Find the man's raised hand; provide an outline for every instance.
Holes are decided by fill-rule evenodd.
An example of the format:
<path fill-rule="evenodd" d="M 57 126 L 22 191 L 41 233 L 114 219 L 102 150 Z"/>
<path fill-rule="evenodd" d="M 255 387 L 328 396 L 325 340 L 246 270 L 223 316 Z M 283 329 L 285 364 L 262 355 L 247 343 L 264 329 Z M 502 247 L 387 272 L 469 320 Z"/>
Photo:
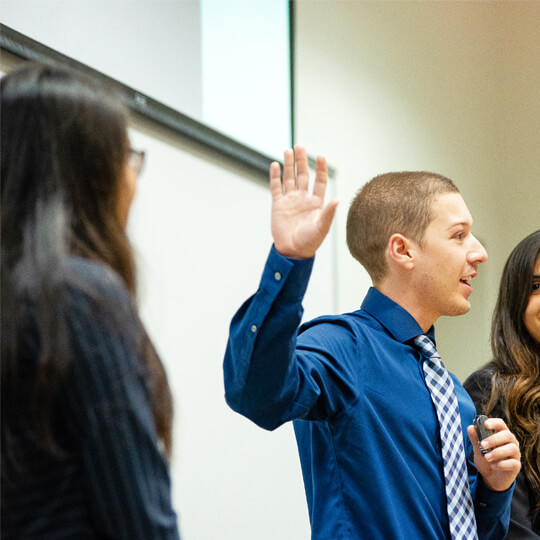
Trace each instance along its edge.
<path fill-rule="evenodd" d="M 308 192 L 309 176 L 308 156 L 304 147 L 296 144 L 294 151 L 290 148 L 284 152 L 283 185 L 281 181 L 280 166 L 278 162 L 273 162 L 270 167 L 270 186 L 272 197 L 272 212 L 271 225 L 275 248 L 282 255 L 292 258 L 312 258 L 328 233 L 339 200 L 335 199 L 324 206 L 324 198 L 328 177 L 328 167 L 325 157 L 318 156 L 316 162 L 316 175 L 312 194 Z"/>

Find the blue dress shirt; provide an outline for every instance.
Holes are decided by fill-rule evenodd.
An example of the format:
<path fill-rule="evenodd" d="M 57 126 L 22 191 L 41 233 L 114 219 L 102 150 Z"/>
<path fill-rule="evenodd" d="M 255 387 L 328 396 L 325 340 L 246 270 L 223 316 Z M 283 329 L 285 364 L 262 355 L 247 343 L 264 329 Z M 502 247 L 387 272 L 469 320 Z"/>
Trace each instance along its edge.
<path fill-rule="evenodd" d="M 233 319 L 224 364 L 226 399 L 232 408 L 267 430 L 293 419 L 301 462 L 313 538 L 322 540 L 359 539 L 450 539 L 438 422 L 422 369 L 423 358 L 410 340 L 424 332 L 407 311 L 375 289 L 370 289 L 360 310 L 344 315 L 320 317 L 298 328 L 302 314 L 301 304 L 314 260 L 288 260 L 272 248 L 258 292 L 242 306 Z M 469 462 L 469 475 L 480 539 L 503 538 L 508 525 L 511 490 L 503 493 L 491 492 L 481 481 L 473 464 Z M 459 381 L 452 375 L 459 403 L 467 456 L 473 451 L 465 428 L 473 422 L 475 407 Z M 433 339 L 433 327 L 428 334 Z"/>

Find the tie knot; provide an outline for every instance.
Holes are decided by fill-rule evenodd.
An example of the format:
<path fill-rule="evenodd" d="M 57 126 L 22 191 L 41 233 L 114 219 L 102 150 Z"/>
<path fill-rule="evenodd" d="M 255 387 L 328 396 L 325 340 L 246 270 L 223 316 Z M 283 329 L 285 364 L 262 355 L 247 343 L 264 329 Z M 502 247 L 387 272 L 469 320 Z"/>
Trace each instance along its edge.
<path fill-rule="evenodd" d="M 429 358 L 434 358 L 432 357 L 440 358 L 438 353 L 433 342 L 425 335 L 418 335 L 414 340 L 415 345 L 419 348 L 422 353 Z"/>

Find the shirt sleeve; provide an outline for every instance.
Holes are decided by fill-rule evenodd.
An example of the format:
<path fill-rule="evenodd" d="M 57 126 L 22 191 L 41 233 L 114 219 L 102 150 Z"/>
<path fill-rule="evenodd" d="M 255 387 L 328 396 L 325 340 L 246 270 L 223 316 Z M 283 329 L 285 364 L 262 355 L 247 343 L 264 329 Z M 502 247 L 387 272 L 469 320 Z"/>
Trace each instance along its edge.
<path fill-rule="evenodd" d="M 298 260 L 285 258 L 272 247 L 257 293 L 245 302 L 232 320 L 227 348 L 224 361 L 224 377 L 226 401 L 232 409 L 249 418 L 261 427 L 271 430 L 288 421 L 299 418 L 306 419 L 319 419 L 326 418 L 342 406 L 347 394 L 343 390 L 344 386 L 350 386 L 345 380 L 347 373 L 338 361 L 339 353 L 334 354 L 329 344 L 352 343 L 352 333 L 336 324 L 320 324 L 317 333 L 325 334 L 319 330 L 321 326 L 331 327 L 332 339 L 318 343 L 305 339 L 303 344 L 298 347 L 297 332 L 303 314 L 302 303 L 313 264 L 313 259 Z"/>
<path fill-rule="evenodd" d="M 494 492 L 487 488 L 483 482 L 480 475 L 477 476 L 474 502 L 478 533 L 479 540 L 495 540 L 504 539 L 508 530 L 510 518 L 510 506 L 515 482 L 510 489 L 504 492 Z"/>
<path fill-rule="evenodd" d="M 68 392 L 69 421 L 81 455 L 83 482 L 94 527 L 108 538 L 175 540 L 179 538 L 176 515 L 172 507 L 168 465 L 160 449 L 154 421 L 150 406 L 146 378 L 137 346 L 141 331 L 135 311 L 127 294 L 120 290 L 111 295 L 108 291 L 117 316 L 110 316 L 80 298 L 71 321 L 76 357 L 71 381 L 73 385 Z"/>

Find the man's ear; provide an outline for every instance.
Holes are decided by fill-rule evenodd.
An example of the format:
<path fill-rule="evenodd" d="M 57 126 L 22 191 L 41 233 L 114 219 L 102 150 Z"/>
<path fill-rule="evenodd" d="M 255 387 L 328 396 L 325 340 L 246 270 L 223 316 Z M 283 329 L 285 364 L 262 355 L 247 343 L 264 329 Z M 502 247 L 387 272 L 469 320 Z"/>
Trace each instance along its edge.
<path fill-rule="evenodd" d="M 390 262 L 405 270 L 413 269 L 414 264 L 414 255 L 413 246 L 410 240 L 402 234 L 396 233 L 389 238 L 387 249 L 387 255 Z"/>

